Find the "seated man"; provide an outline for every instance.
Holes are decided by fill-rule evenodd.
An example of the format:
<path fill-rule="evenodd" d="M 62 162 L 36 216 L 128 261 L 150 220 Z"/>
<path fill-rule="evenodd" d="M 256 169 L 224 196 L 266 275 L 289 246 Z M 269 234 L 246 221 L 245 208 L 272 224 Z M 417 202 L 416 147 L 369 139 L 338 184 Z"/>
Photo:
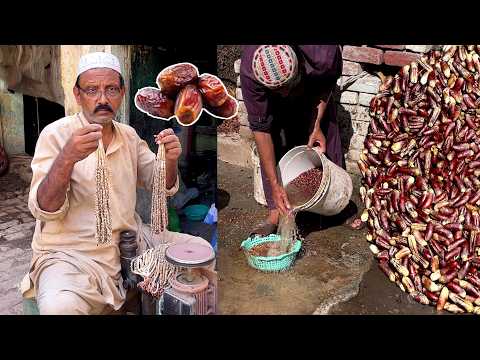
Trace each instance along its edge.
<path fill-rule="evenodd" d="M 40 314 L 106 314 L 121 309 L 127 295 L 122 282 L 119 252 L 119 236 L 121 231 L 132 230 L 137 232 L 139 253 L 157 245 L 135 210 L 137 185 L 151 191 L 155 155 L 132 127 L 114 120 L 122 102 L 125 90 L 119 62 L 115 56 L 105 53 L 90 53 L 80 59 L 77 78 L 73 91 L 82 112 L 65 117 L 48 125 L 40 134 L 31 166 L 33 173 L 28 203 L 31 212 L 37 220 L 32 242 L 33 256 L 27 282 L 27 288 L 33 286 Z M 101 138 L 106 154 L 112 227 L 112 243 L 96 244 L 95 191 L 96 150 Z M 155 136 L 156 142 L 165 144 L 166 169 L 166 182 L 169 197 L 178 190 L 177 162 L 181 152 L 181 144 L 172 129 L 166 129 Z M 161 235 L 175 242 L 197 242 L 210 246 L 208 242 L 198 237 L 165 231 Z M 23 288 L 22 293 L 29 289 Z"/>

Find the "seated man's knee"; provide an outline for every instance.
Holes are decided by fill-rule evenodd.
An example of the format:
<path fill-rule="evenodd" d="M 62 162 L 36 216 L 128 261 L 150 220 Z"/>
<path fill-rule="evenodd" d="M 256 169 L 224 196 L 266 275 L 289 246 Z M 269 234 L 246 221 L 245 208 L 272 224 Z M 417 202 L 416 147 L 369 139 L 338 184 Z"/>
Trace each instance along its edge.
<path fill-rule="evenodd" d="M 41 315 L 66 315 L 85 314 L 82 304 L 83 300 L 79 296 L 72 292 L 68 291 L 58 291 L 47 294 L 45 294 L 38 302 L 39 311 Z"/>

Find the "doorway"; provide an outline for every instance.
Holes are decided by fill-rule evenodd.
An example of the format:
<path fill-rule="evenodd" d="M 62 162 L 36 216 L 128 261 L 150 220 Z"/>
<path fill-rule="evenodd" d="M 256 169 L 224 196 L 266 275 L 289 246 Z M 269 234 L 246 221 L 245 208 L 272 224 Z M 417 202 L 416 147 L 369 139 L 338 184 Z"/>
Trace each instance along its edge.
<path fill-rule="evenodd" d="M 24 114 L 25 151 L 28 155 L 33 156 L 35 151 L 35 147 L 40 133 L 47 125 L 65 116 L 65 111 L 64 107 L 54 102 L 49 101 L 43 98 L 29 96 L 23 94 Z"/>

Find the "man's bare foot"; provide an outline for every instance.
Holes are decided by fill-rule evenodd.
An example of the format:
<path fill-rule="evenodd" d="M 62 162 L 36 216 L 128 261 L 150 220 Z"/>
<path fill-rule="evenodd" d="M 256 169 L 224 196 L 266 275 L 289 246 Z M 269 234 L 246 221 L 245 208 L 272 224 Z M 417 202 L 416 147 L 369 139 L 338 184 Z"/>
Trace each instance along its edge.
<path fill-rule="evenodd" d="M 363 222 L 362 222 L 361 218 L 358 217 L 353 219 L 352 218 L 351 222 L 347 223 L 346 225 L 351 227 L 352 229 L 357 230 L 363 229 L 365 227 L 365 223 Z"/>
<path fill-rule="evenodd" d="M 255 226 L 253 230 L 251 232 L 250 236 L 258 235 L 263 237 L 267 236 L 271 234 L 275 234 L 277 230 L 278 226 L 279 218 L 279 214 L 278 210 L 270 210 L 267 219 L 266 219 Z"/>

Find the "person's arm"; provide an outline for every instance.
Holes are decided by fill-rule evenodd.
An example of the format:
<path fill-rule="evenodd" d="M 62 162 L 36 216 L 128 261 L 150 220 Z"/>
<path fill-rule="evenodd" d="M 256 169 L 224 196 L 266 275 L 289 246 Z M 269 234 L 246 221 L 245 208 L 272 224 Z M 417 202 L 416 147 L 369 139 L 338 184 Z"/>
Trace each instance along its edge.
<path fill-rule="evenodd" d="M 262 167 L 271 185 L 273 199 L 278 210 L 284 214 L 288 212 L 290 206 L 287 195 L 284 188 L 279 183 L 276 171 L 276 162 L 272 138 L 270 133 L 273 119 L 270 109 L 268 92 L 265 87 L 255 81 L 251 67 L 253 54 L 258 46 L 243 46 L 240 74 L 240 79 L 243 98 L 248 114 L 248 120 L 250 128 L 253 132 Z"/>
<path fill-rule="evenodd" d="M 318 92 L 316 95 L 318 101 L 316 118 L 312 119 L 311 133 L 309 137 L 307 146 L 312 147 L 317 144 L 323 153 L 326 149 L 326 140 L 320 125 L 335 87 L 336 80 L 341 76 L 342 70 L 342 56 L 340 47 L 337 45 L 299 45 L 305 60 L 305 67 L 306 75 L 315 85 Z"/>
<path fill-rule="evenodd" d="M 53 135 L 43 131 L 38 140 L 35 154 L 31 164 L 32 170 L 32 180 L 30 190 L 28 205 L 34 217 L 42 221 L 50 221 L 60 219 L 64 217 L 68 209 L 68 201 L 67 192 L 69 188 L 71 176 L 75 163 L 85 158 L 94 151 L 95 151 L 98 145 L 98 140 L 102 137 L 101 125 L 91 124 L 74 132 L 66 144 L 60 149 Z"/>
<path fill-rule="evenodd" d="M 64 204 L 74 165 L 74 162 L 70 161 L 63 151 L 61 151 L 55 160 L 50 170 L 38 188 L 37 197 L 38 204 L 41 210 L 48 212 L 54 212 L 60 209 L 63 204 Z"/>
<path fill-rule="evenodd" d="M 242 85 L 242 93 L 248 115 L 248 122 L 254 135 L 262 168 L 270 183 L 272 188 L 272 196 L 277 208 L 281 213 L 286 214 L 290 208 L 290 204 L 285 189 L 281 186 L 277 176 L 275 155 L 272 138 L 270 134 L 270 130 L 272 126 L 273 117 L 270 110 L 269 95 L 265 87 L 255 81 L 252 70 L 252 58 L 257 46 L 251 45 L 247 45 L 242 48 L 242 60 L 240 68 L 240 82 Z"/>
<path fill-rule="evenodd" d="M 326 139 L 321 128 L 320 124 L 323 117 L 327 108 L 329 102 L 331 98 L 331 91 L 327 94 L 321 94 L 324 96 L 320 96 L 319 102 L 317 106 L 317 117 L 313 120 L 312 129 L 311 133 L 309 137 L 307 147 L 311 148 L 317 145 L 322 153 L 326 151 Z"/>
<path fill-rule="evenodd" d="M 256 144 L 262 168 L 272 187 L 272 196 L 279 211 L 283 214 L 287 214 L 291 208 L 286 192 L 282 185 L 279 183 L 276 170 L 276 162 L 273 143 L 271 135 L 268 133 L 255 131 L 254 134 Z"/>

